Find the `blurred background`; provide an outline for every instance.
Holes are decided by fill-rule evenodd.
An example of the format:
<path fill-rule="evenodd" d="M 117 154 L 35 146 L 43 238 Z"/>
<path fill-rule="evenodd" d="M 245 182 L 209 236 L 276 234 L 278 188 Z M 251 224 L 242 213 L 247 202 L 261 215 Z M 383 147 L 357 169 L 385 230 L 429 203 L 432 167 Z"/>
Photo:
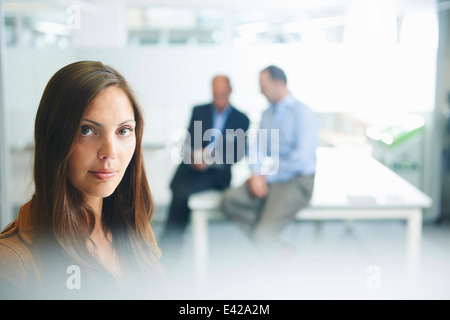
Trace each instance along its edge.
<path fill-rule="evenodd" d="M 431 197 L 434 205 L 424 212 L 424 223 L 433 226 L 450 220 L 450 44 L 448 40 L 450 28 L 450 0 L 227 0 L 98 0 L 86 1 L 50 0 L 35 1 L 3 0 L 1 4 L 0 81 L 0 156 L 1 228 L 9 223 L 32 194 L 32 161 L 34 119 L 41 95 L 48 80 L 61 67 L 78 60 L 97 60 L 114 67 L 128 79 L 142 103 L 146 116 L 145 147 L 146 165 L 152 191 L 159 208 L 154 222 L 163 221 L 170 196 L 169 183 L 176 166 L 170 159 L 175 142 L 172 133 L 187 126 L 193 105 L 211 101 L 210 81 L 215 74 L 224 73 L 230 76 L 233 88 L 232 103 L 247 114 L 255 126 L 268 103 L 259 92 L 258 72 L 271 63 L 286 70 L 289 90 L 318 113 L 321 122 L 320 143 L 324 146 L 359 148 L 370 151 L 374 157 Z"/>

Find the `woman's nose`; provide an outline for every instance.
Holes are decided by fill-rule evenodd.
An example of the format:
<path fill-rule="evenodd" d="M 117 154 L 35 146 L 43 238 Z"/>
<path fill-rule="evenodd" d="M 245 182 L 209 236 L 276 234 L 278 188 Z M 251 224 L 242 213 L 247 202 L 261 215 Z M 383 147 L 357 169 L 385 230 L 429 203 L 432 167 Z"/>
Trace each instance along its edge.
<path fill-rule="evenodd" d="M 115 139 L 110 137 L 105 137 L 102 142 L 102 144 L 100 148 L 98 153 L 98 157 L 103 160 L 110 159 L 115 159 L 117 156 L 117 148 Z"/>

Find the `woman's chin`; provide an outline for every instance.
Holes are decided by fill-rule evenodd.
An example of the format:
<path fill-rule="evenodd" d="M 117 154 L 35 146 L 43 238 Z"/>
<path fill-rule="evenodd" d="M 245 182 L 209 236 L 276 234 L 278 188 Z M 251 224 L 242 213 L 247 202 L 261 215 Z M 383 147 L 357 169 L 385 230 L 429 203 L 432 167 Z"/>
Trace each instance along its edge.
<path fill-rule="evenodd" d="M 111 188 L 107 189 L 97 190 L 92 190 L 84 194 L 88 197 L 91 198 L 106 198 L 112 195 L 114 192 L 116 188 L 111 189 Z"/>

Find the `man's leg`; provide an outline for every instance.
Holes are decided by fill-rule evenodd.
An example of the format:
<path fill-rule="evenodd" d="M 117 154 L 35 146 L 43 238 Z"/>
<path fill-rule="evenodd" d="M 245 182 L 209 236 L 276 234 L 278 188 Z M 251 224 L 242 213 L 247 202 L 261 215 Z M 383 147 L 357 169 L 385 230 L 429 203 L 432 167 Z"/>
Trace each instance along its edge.
<path fill-rule="evenodd" d="M 251 235 L 254 226 L 258 220 L 258 216 L 263 204 L 264 200 L 251 195 L 245 183 L 243 185 L 237 188 L 225 190 L 222 205 L 225 215 L 235 222 L 244 232 L 247 236 Z"/>
<path fill-rule="evenodd" d="M 185 231 L 190 219 L 191 211 L 188 206 L 188 199 L 191 194 L 208 189 L 215 188 L 211 174 L 207 172 L 198 172 L 188 168 L 180 168 L 176 174 L 171 184 L 172 194 L 172 198 L 168 213 L 168 217 L 165 224 L 165 228 L 161 240 L 161 247 L 176 253 L 178 249 L 182 246 L 182 241 Z"/>
<path fill-rule="evenodd" d="M 181 246 L 182 240 L 183 235 L 189 220 L 190 215 L 190 211 L 187 204 L 189 195 L 185 194 L 181 194 L 174 191 L 172 195 L 172 199 L 168 211 L 168 215 L 167 219 L 165 223 L 165 227 L 163 235 L 163 243 L 176 246 Z"/>
<path fill-rule="evenodd" d="M 269 253 L 275 252 L 281 248 L 280 236 L 283 230 L 293 221 L 295 216 L 299 210 L 307 206 L 311 198 L 314 184 L 314 176 L 298 176 L 285 183 L 277 183 L 269 186 L 269 193 L 267 197 L 263 208 L 253 231 L 252 237 L 259 248 L 263 251 Z"/>

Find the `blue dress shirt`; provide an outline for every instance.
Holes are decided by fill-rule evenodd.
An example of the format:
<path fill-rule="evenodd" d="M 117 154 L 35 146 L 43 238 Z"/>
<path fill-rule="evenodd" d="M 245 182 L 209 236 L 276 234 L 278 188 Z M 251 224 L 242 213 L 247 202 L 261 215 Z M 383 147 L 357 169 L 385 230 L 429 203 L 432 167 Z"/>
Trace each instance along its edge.
<path fill-rule="evenodd" d="M 217 129 L 210 134 L 212 134 L 211 139 L 211 143 L 207 145 L 209 149 L 212 150 L 212 154 L 216 154 L 214 153 L 217 152 L 216 147 L 217 141 L 222 142 L 222 135 L 226 133 L 223 132 L 226 122 L 232 110 L 231 106 L 229 105 L 223 110 L 220 112 L 218 112 L 215 106 L 211 104 L 212 118 L 212 129 Z M 223 152 L 223 149 L 220 150 Z M 221 147 L 223 148 L 223 144 Z"/>
<path fill-rule="evenodd" d="M 213 119 L 213 128 L 217 129 L 222 132 L 228 117 L 232 109 L 229 105 L 221 112 L 218 112 L 214 106 L 212 104 L 211 109 L 212 107 Z"/>
<path fill-rule="evenodd" d="M 252 146 L 258 155 L 255 163 L 250 162 L 250 168 L 253 173 L 265 175 L 267 183 L 279 183 L 288 181 L 298 175 L 308 175 L 315 174 L 316 164 L 316 150 L 318 143 L 318 122 L 315 114 L 309 107 L 295 99 L 293 95 L 289 93 L 281 101 L 276 104 L 271 104 L 270 107 L 263 112 L 260 125 L 260 129 L 257 135 L 258 138 Z M 265 137 L 262 129 L 267 129 L 267 145 L 265 142 Z M 267 171 L 267 165 L 271 168 Z M 258 144 L 258 139 L 262 141 Z"/>

